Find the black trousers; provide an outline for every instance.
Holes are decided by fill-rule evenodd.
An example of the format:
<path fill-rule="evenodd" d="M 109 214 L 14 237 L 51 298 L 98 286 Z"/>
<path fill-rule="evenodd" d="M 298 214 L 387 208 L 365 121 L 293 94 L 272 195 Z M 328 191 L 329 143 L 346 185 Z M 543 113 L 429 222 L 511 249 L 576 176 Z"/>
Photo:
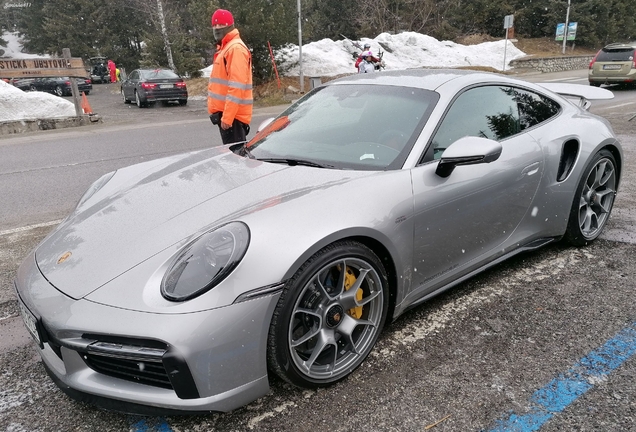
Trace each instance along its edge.
<path fill-rule="evenodd" d="M 246 141 L 246 137 L 249 132 L 249 125 L 246 124 L 235 119 L 232 124 L 230 128 L 226 130 L 222 129 L 220 124 L 218 125 L 222 140 L 224 144 L 228 144 Z"/>

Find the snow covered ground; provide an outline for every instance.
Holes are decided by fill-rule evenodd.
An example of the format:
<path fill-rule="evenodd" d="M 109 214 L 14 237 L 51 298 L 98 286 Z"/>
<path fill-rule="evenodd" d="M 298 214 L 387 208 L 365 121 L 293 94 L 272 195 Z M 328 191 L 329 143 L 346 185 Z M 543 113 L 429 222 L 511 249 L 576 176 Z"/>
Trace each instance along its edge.
<path fill-rule="evenodd" d="M 382 51 L 387 70 L 397 70 L 413 68 L 439 67 L 487 66 L 500 70 L 504 67 L 504 49 L 506 49 L 506 63 L 525 54 L 508 41 L 507 46 L 505 41 L 487 42 L 475 45 L 463 45 L 448 41 L 440 41 L 429 36 L 412 32 L 406 32 L 395 35 L 383 33 L 372 39 L 363 38 L 358 44 L 370 43 L 372 52 L 377 56 Z M 71 116 L 75 116 L 74 105 L 67 100 L 42 92 L 24 92 L 4 82 L 0 82 L 0 121 Z M 327 39 L 303 45 L 303 75 L 308 76 L 334 76 L 355 72 L 353 53 L 361 51 L 349 40 L 334 41 Z M 298 45 L 290 45 L 274 53 L 280 68 L 288 75 L 299 76 L 298 53 Z M 3 37 L 9 44 L 6 48 L 0 47 L 5 52 L 0 58 L 28 58 L 41 56 L 21 52 L 22 46 L 17 34 L 4 32 Z M 204 76 L 209 76 L 211 70 L 211 66 L 202 70 Z"/>

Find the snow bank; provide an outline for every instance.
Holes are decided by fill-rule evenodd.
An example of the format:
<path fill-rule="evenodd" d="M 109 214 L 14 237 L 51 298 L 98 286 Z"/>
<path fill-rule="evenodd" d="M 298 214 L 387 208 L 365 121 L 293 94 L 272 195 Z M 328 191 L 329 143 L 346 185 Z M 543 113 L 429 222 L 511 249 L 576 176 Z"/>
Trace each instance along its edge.
<path fill-rule="evenodd" d="M 506 40 L 470 45 L 463 45 L 450 41 L 441 41 L 429 36 L 413 32 L 405 32 L 394 35 L 383 33 L 372 39 L 363 38 L 359 44 L 370 43 L 372 52 L 377 55 L 380 51 L 384 52 L 383 57 L 387 70 L 400 70 L 412 68 L 439 67 L 486 66 L 502 71 L 506 44 Z M 353 53 L 361 51 L 348 40 L 335 41 L 327 39 L 303 45 L 303 74 L 309 76 L 332 76 L 355 72 Z M 299 75 L 297 45 L 290 45 L 277 51 L 276 57 L 282 69 L 287 69 L 286 74 L 295 76 Z M 511 60 L 525 56 L 525 54 L 508 41 L 506 56 L 506 69 Z"/>
<path fill-rule="evenodd" d="M 66 100 L 54 95 L 42 92 L 25 92 L 5 82 L 0 80 L 0 121 L 11 121 L 29 119 L 62 117 L 75 116 L 75 111 L 74 104 Z"/>

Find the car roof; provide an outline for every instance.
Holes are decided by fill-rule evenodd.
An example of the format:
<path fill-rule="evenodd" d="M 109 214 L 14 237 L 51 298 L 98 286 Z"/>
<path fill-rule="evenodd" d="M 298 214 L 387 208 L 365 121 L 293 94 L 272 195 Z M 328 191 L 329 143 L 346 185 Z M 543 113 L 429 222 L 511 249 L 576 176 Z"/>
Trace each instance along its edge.
<path fill-rule="evenodd" d="M 484 83 L 493 82 L 507 82 L 509 83 L 518 82 L 503 75 L 487 72 L 457 69 L 409 69 L 407 70 L 385 71 L 366 74 L 355 74 L 326 83 L 326 85 L 339 85 L 352 83 L 361 84 L 370 84 L 389 85 L 418 88 L 433 91 L 444 84 L 453 80 L 457 80 L 463 83 L 470 82 L 480 82 Z"/>
<path fill-rule="evenodd" d="M 614 43 L 606 45 L 603 49 L 604 50 L 615 50 L 632 49 L 636 49 L 636 42 L 628 42 L 626 43 Z"/>

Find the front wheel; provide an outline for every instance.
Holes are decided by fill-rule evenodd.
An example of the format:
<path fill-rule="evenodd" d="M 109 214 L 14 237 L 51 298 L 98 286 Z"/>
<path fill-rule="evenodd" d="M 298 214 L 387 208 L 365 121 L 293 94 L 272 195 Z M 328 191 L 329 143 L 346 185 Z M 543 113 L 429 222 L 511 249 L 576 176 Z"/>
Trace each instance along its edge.
<path fill-rule="evenodd" d="M 613 205 L 616 193 L 617 179 L 616 162 L 612 153 L 607 150 L 600 150 L 588 163 L 576 192 L 570 213 L 565 238 L 571 244 L 577 246 L 583 246 L 596 239 L 601 233 L 609 218 Z"/>
<path fill-rule="evenodd" d="M 346 377 L 363 362 L 374 346 L 386 320 L 389 299 L 388 280 L 384 267 L 378 257 L 368 247 L 353 241 L 340 241 L 324 248 L 311 257 L 286 284 L 273 314 L 268 340 L 268 365 L 275 373 L 288 382 L 301 387 L 320 387 L 336 382 Z"/>
<path fill-rule="evenodd" d="M 132 102 L 126 98 L 125 93 L 122 87 L 121 91 L 121 95 L 124 103 L 126 104 L 130 104 Z"/>

